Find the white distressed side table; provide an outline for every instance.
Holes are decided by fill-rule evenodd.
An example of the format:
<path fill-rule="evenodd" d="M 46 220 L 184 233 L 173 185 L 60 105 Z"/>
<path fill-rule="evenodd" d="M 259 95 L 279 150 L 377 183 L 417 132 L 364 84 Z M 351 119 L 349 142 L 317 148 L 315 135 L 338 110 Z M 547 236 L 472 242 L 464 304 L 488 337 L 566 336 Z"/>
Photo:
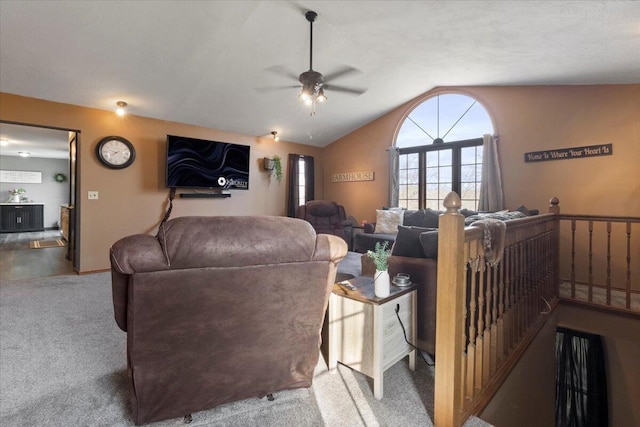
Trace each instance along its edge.
<path fill-rule="evenodd" d="M 416 343 L 416 313 L 417 285 L 399 288 L 392 284 L 390 295 L 385 298 L 375 297 L 374 292 L 373 278 L 364 276 L 348 280 L 357 289 L 348 290 L 336 284 L 330 297 L 329 306 L 329 369 L 334 370 L 339 362 L 372 378 L 374 387 L 374 396 L 378 399 L 383 398 L 383 373 L 389 368 L 409 354 L 409 369 L 415 370 L 416 350 L 405 341 L 402 327 L 396 315 L 396 308 L 406 331 L 407 338 L 411 343 Z"/>

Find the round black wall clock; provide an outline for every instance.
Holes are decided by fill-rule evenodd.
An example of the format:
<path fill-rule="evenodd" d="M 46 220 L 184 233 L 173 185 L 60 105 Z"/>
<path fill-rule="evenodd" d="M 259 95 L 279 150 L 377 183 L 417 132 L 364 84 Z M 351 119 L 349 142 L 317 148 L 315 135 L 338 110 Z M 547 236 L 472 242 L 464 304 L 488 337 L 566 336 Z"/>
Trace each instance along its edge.
<path fill-rule="evenodd" d="M 135 148 L 127 139 L 117 136 L 111 136 L 101 139 L 96 148 L 96 154 L 99 161 L 105 166 L 112 169 L 123 169 L 131 165 L 135 159 Z"/>

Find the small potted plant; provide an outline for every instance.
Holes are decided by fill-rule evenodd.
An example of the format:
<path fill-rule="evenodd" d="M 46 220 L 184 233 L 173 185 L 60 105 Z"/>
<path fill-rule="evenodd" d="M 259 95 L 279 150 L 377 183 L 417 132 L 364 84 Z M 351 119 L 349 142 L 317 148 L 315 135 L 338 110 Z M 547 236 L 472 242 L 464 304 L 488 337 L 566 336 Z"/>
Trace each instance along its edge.
<path fill-rule="evenodd" d="M 9 201 L 15 203 L 19 203 L 26 192 L 27 191 L 23 188 L 16 188 L 18 189 L 9 190 L 10 195 Z"/>
<path fill-rule="evenodd" d="M 391 251 L 387 249 L 389 243 L 385 241 L 384 243 L 376 242 L 374 251 L 369 250 L 366 255 L 373 259 L 376 269 L 374 280 L 374 292 L 377 297 L 382 298 L 389 296 L 390 292 L 390 277 L 388 271 L 388 259 L 391 254 Z"/>

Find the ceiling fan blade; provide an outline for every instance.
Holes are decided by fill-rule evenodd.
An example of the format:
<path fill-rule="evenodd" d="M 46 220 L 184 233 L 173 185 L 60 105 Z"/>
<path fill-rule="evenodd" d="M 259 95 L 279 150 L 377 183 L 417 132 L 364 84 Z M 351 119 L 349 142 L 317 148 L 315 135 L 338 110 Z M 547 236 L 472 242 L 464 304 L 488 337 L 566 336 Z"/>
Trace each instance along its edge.
<path fill-rule="evenodd" d="M 352 88 L 340 86 L 323 84 L 323 88 L 328 90 L 332 92 L 339 92 L 356 95 L 360 95 L 366 92 L 367 90 L 368 89 L 356 88 Z"/>
<path fill-rule="evenodd" d="M 351 74 L 359 74 L 362 72 L 361 71 L 355 68 L 348 66 L 344 66 L 343 68 L 332 73 L 324 76 L 324 81 L 327 82 L 331 81 L 331 80 Z"/>
<path fill-rule="evenodd" d="M 282 76 L 287 77 L 293 80 L 298 81 L 299 76 L 281 65 L 276 65 L 269 67 L 265 68 L 265 71 L 268 71 L 275 74 Z"/>
<path fill-rule="evenodd" d="M 284 90 L 292 89 L 296 89 L 300 88 L 300 85 L 289 85 L 285 86 L 274 86 L 262 87 L 254 88 L 257 92 L 261 93 L 265 93 Z"/>

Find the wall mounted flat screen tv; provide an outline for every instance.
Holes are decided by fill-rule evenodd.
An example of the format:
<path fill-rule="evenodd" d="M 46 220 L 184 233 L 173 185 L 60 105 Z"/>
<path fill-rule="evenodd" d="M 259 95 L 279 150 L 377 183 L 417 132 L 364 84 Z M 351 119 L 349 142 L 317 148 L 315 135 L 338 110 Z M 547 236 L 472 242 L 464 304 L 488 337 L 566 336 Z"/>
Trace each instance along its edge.
<path fill-rule="evenodd" d="M 205 140 L 177 136 L 167 135 L 167 153 L 166 186 L 178 188 L 195 188 L 228 190 L 232 189 L 249 190 L 250 146 L 231 143 Z"/>

